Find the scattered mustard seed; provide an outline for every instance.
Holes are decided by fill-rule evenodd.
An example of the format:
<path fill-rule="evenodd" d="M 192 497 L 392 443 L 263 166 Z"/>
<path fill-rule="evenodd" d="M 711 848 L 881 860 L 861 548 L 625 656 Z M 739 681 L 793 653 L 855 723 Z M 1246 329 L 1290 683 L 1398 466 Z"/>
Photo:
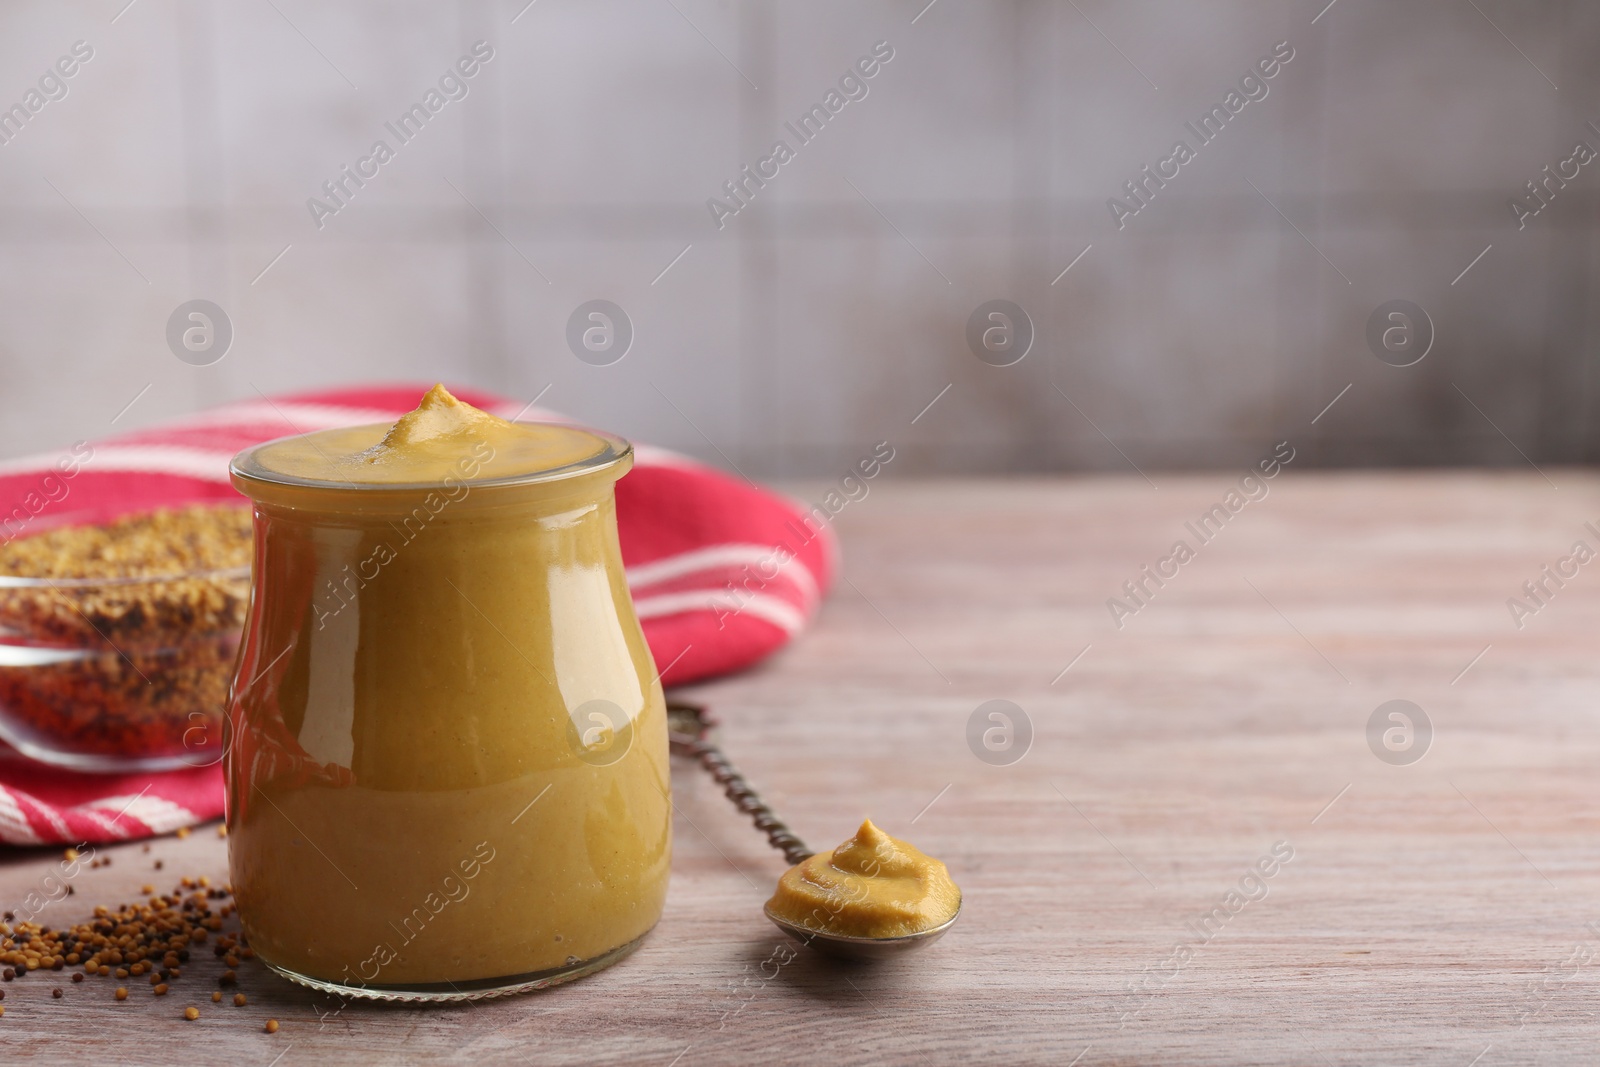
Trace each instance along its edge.
<path fill-rule="evenodd" d="M 169 989 L 168 985 L 164 983 L 161 983 L 156 985 L 152 993 L 157 996 L 161 996 L 166 995 Z"/>
<path fill-rule="evenodd" d="M 268 1019 L 264 1028 L 266 1033 L 276 1033 L 279 1029 L 279 1022 L 275 1019 Z M 0 1009 L 0 1014 L 3 1014 L 3 1009 Z"/>
<path fill-rule="evenodd" d="M 180 827 L 176 832 L 176 837 L 179 839 L 185 839 L 190 836 L 191 830 L 187 827 Z"/>
<path fill-rule="evenodd" d="M 245 994 L 241 993 L 236 993 L 233 998 L 233 1004 L 237 1007 L 244 1007 L 247 1003 L 247 998 Z"/>
<path fill-rule="evenodd" d="M 222 1001 L 223 995 L 220 991 L 212 991 L 211 998 L 212 1003 L 219 1003 Z"/>
<path fill-rule="evenodd" d="M 200 1015 L 199 1009 L 193 1006 L 189 1006 L 184 1009 L 184 1018 L 189 1021 L 194 1021 L 199 1019 Z"/>

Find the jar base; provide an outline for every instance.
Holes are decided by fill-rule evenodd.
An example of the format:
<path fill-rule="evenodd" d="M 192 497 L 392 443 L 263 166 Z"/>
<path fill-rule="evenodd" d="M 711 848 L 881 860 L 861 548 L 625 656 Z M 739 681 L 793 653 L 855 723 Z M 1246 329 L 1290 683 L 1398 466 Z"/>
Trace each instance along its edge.
<path fill-rule="evenodd" d="M 267 967 L 281 976 L 299 985 L 343 998 L 376 1001 L 419 1003 L 440 1003 L 474 1001 L 540 990 L 584 977 L 620 961 L 641 945 L 651 932 L 647 931 L 637 938 L 594 958 L 540 971 L 464 982 L 418 983 L 394 985 L 372 984 L 358 986 L 312 978 L 263 959 Z"/>

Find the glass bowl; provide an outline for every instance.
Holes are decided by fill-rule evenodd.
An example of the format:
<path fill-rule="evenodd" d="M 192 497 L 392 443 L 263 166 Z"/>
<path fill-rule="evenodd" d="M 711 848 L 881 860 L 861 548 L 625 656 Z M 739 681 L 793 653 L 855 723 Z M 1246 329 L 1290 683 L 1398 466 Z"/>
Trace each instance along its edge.
<path fill-rule="evenodd" d="M 249 598 L 249 565 L 154 576 L 75 578 L 0 575 L 0 739 L 31 759 L 81 771 L 109 773 L 164 770 L 218 763 L 224 750 L 223 723 L 228 688 Z"/>

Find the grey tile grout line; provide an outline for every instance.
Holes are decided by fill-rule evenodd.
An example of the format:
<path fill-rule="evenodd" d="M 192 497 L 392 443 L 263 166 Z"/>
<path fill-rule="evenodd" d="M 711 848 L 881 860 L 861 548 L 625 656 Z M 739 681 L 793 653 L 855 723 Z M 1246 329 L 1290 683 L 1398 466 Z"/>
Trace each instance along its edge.
<path fill-rule="evenodd" d="M 110 247 L 145 281 L 147 285 L 152 284 L 148 276 L 134 264 L 132 260 L 125 254 L 79 209 L 65 195 L 47 176 L 42 178 L 80 218 Z"/>
<path fill-rule="evenodd" d="M 1245 177 L 1247 184 L 1268 203 L 1279 216 L 1285 220 L 1306 243 L 1346 281 L 1348 286 L 1354 284 L 1333 261 L 1300 230 L 1298 226 L 1267 197 L 1249 178 Z"/>
<path fill-rule="evenodd" d="M 843 177 L 845 181 L 892 230 L 947 282 L 947 285 L 953 285 L 951 279 L 916 245 L 888 217 L 859 187 L 847 177 Z"/>

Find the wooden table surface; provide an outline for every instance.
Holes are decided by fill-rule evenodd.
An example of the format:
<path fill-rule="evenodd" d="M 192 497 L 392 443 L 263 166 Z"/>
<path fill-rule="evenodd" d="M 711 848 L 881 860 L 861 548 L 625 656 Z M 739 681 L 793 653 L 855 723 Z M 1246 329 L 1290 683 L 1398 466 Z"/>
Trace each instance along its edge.
<path fill-rule="evenodd" d="M 893 964 L 845 967 L 804 953 L 779 967 L 784 942 L 760 915 L 782 861 L 692 765 L 675 765 L 676 844 L 667 913 L 644 947 L 621 965 L 557 990 L 475 1005 L 428 1009 L 354 1005 L 320 1020 L 315 997 L 252 966 L 240 969 L 249 1008 L 210 1006 L 196 1024 L 178 1018 L 193 992 L 115 1003 L 105 980 L 73 985 L 56 1001 L 41 977 L 6 984 L 0 1045 L 14 1061 L 262 1064 L 414 1062 L 673 1065 L 776 1063 L 1423 1064 L 1595 1063 L 1600 1060 L 1600 690 L 1594 658 L 1600 627 L 1600 563 L 1582 568 L 1518 629 L 1505 602 L 1581 539 L 1600 549 L 1600 479 L 1584 471 L 1535 473 L 1283 474 L 1118 630 L 1104 602 L 1187 533 L 1182 525 L 1222 499 L 1236 479 L 1225 474 L 1136 478 L 878 483 L 838 516 L 845 572 L 813 631 L 761 670 L 684 691 L 714 707 L 725 749 L 801 835 L 820 848 L 844 839 L 864 814 L 946 861 L 965 892 L 964 917 L 939 945 Z M 113 848 L 114 866 L 84 872 L 44 921 L 64 923 L 164 875 L 225 873 L 224 843 L 207 827 L 189 838 Z M 1378 705 L 1400 697 L 1421 706 L 1435 729 L 1427 756 L 1406 766 L 1383 761 L 1368 747 L 1367 722 Z M 1031 750 L 1006 767 L 982 762 L 967 745 L 968 717 L 989 699 L 1013 700 L 1032 722 Z M 0 901 L 19 901 L 59 855 L 9 853 L 0 864 Z M 1247 877 L 1274 847 L 1293 856 L 1268 878 Z M 283 1024 L 276 1036 L 258 1030 L 269 1013 Z"/>

